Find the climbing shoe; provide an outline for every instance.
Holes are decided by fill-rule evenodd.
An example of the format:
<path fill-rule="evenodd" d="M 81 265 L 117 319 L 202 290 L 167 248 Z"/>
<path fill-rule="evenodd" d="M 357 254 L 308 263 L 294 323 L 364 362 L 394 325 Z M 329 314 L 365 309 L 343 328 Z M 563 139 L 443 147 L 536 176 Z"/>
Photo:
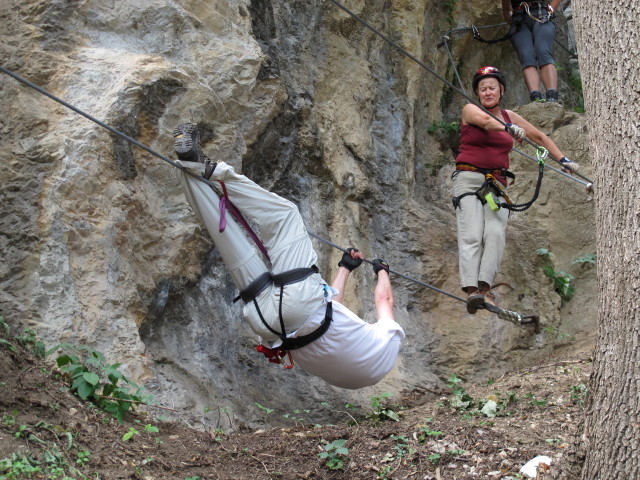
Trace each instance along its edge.
<path fill-rule="evenodd" d="M 546 101 L 549 102 L 557 103 L 559 101 L 558 97 L 558 93 L 557 90 L 553 89 L 549 89 L 546 93 Z"/>
<path fill-rule="evenodd" d="M 483 294 L 478 291 L 476 291 L 468 295 L 467 300 L 467 310 L 469 314 L 475 314 L 479 308 L 483 306 L 485 298 Z"/>
<path fill-rule="evenodd" d="M 196 123 L 185 123 L 175 128 L 173 132 L 174 140 L 174 148 L 177 156 L 180 160 L 204 163 L 210 159 L 203 153 L 198 144 L 199 136 L 198 127 Z"/>
<path fill-rule="evenodd" d="M 530 94 L 530 101 L 533 102 L 543 102 L 545 101 L 542 96 L 542 93 L 539 91 L 531 91 Z"/>

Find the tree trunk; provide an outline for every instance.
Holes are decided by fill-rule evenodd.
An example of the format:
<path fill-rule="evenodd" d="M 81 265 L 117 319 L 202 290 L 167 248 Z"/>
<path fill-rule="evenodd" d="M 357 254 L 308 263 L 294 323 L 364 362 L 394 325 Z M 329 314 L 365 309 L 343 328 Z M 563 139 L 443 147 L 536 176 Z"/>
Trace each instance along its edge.
<path fill-rule="evenodd" d="M 640 3 L 636 0 L 625 2 L 598 2 L 591 0 L 574 0 L 575 21 L 586 110 L 588 116 L 591 139 L 590 145 L 595 177 L 599 296 L 599 328 L 590 387 L 590 398 L 584 433 L 586 458 L 582 473 L 582 479 L 640 479 L 640 300 L 640 175 L 639 134 L 640 76 L 638 65 L 640 58 Z"/>

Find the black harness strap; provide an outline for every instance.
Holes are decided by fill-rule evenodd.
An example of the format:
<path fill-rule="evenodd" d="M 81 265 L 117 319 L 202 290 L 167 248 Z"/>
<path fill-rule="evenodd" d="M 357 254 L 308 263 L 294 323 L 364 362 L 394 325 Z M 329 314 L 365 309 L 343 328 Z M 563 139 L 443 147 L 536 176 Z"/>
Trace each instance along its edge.
<path fill-rule="evenodd" d="M 313 342 L 321 337 L 328 329 L 332 321 L 332 302 L 328 302 L 324 319 L 320 326 L 314 331 L 309 334 L 293 338 L 285 338 L 280 348 L 284 350 L 293 350 L 301 348 Z"/>
<path fill-rule="evenodd" d="M 475 25 L 471 26 L 474 39 L 484 43 L 490 44 L 497 43 L 508 40 L 512 36 L 514 32 L 510 30 L 507 34 L 502 37 L 495 39 L 488 40 L 481 37 L 479 30 Z"/>
<path fill-rule="evenodd" d="M 305 267 L 289 270 L 275 275 L 270 272 L 266 272 L 260 275 L 243 290 L 239 293 L 241 294 L 234 299 L 234 303 L 241 299 L 247 304 L 252 301 L 264 326 L 272 333 L 278 336 L 283 342 L 279 348 L 283 350 L 291 350 L 301 348 L 320 338 L 328 329 L 332 320 L 332 304 L 328 301 L 324 320 L 320 326 L 314 331 L 307 335 L 294 338 L 287 338 L 282 311 L 282 301 L 285 286 L 299 282 L 304 280 L 311 275 L 320 271 L 315 264 L 310 267 Z M 272 328 L 266 321 L 260 309 L 256 299 L 259 294 L 272 284 L 280 288 L 279 319 L 281 331 L 279 332 Z"/>
<path fill-rule="evenodd" d="M 275 275 L 270 272 L 265 272 L 259 276 L 253 281 L 234 299 L 234 303 L 241 299 L 246 303 L 253 300 L 266 288 L 273 283 L 277 286 L 281 287 L 285 285 L 296 283 L 305 279 L 312 274 L 320 272 L 318 268 L 315 264 L 310 267 L 293 269 Z"/>

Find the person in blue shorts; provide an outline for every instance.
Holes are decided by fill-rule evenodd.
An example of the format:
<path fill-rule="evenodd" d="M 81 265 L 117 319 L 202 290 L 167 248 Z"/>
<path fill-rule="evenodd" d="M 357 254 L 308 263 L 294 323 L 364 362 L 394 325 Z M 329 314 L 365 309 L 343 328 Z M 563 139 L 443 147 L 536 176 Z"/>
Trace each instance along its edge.
<path fill-rule="evenodd" d="M 503 13 L 505 20 L 511 24 L 510 31 L 510 38 L 513 46 L 517 52 L 522 69 L 526 86 L 529 91 L 531 101 L 539 101 L 558 102 L 558 77 L 553 55 L 553 44 L 555 39 L 556 27 L 554 22 L 555 12 L 561 0 L 539 1 L 502 0 Z M 544 98 L 540 90 L 541 79 L 546 91 Z"/>

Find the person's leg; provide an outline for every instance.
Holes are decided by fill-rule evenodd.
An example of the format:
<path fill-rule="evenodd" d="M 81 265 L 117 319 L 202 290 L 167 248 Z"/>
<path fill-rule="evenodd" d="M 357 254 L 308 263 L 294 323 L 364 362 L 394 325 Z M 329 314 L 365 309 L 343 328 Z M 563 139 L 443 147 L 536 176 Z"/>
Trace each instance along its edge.
<path fill-rule="evenodd" d="M 261 187 L 245 176 L 237 173 L 233 167 L 223 162 L 218 162 L 209 179 L 213 183 L 223 182 L 230 202 L 236 206 L 245 219 L 257 226 L 262 241 L 269 252 L 273 266 L 273 273 L 278 273 L 292 268 L 307 267 L 316 262 L 317 258 L 310 241 L 303 221 L 295 204 Z M 198 145 L 199 134 L 197 124 L 187 123 L 174 128 L 174 147 L 179 158 L 192 162 L 196 167 L 198 162 L 204 162 L 207 158 Z M 198 174 L 204 173 L 204 166 L 196 169 Z M 217 191 L 222 192 L 222 187 L 218 186 Z M 205 182 L 200 182 L 207 188 Z"/>
<path fill-rule="evenodd" d="M 486 293 L 492 284 L 499 269 L 504 252 L 506 240 L 506 230 L 509 214 L 509 210 L 502 208 L 495 212 L 490 209 L 488 205 L 484 205 L 484 234 L 483 238 L 484 250 L 479 270 L 479 285 L 482 292 Z"/>
<path fill-rule="evenodd" d="M 214 176 L 223 171 L 229 183 L 225 182 L 231 198 L 249 198 L 251 193 L 262 200 L 260 208 L 268 204 L 275 205 L 275 220 L 265 211 L 262 225 L 277 221 L 284 223 L 277 229 L 270 227 L 270 231 L 276 231 L 277 236 L 281 235 L 283 245 L 278 245 L 269 250 L 272 265 L 268 266 L 254 244 L 228 211 L 226 228 L 223 232 L 219 231 L 220 214 L 218 197 L 208 185 L 183 172 L 181 178 L 185 195 L 192 208 L 203 221 L 238 289 L 243 290 L 254 280 L 267 271 L 278 273 L 300 267 L 309 267 L 317 262 L 317 256 L 295 205 L 259 187 L 245 177 L 234 180 L 224 164 L 218 164 Z M 318 274 L 313 274 L 305 280 L 285 287 L 281 307 L 286 331 L 290 332 L 300 327 L 323 303 L 323 278 Z M 282 331 L 279 317 L 280 303 L 280 289 L 272 285 L 261 293 L 257 299 L 263 317 L 270 327 L 278 332 Z M 243 311 L 253 331 L 269 342 L 278 338 L 263 325 L 253 303 L 247 303 Z M 237 206 L 247 218 L 255 217 L 255 211 L 245 214 L 250 209 L 241 200 Z M 194 167 L 196 173 L 203 171 L 205 165 L 197 163 L 181 162 L 186 167 Z M 282 215 L 282 201 L 294 206 L 292 211 L 289 207 L 289 215 Z"/>
<path fill-rule="evenodd" d="M 557 91 L 558 82 L 557 77 L 557 72 L 553 55 L 553 48 L 556 30 L 555 24 L 550 21 L 543 24 L 537 23 L 534 27 L 533 31 L 534 47 L 537 60 L 541 73 L 543 83 L 548 93 L 551 90 Z"/>
<path fill-rule="evenodd" d="M 268 251 L 272 262 L 272 273 L 278 273 L 295 268 L 311 266 L 317 262 L 317 255 L 312 245 L 302 218 L 296 205 L 272 192 L 267 191 L 245 176 L 236 173 L 234 169 L 224 162 L 219 162 L 210 180 L 224 181 L 230 201 L 237 207 L 245 218 L 259 227 L 260 237 Z"/>
<path fill-rule="evenodd" d="M 466 293 L 473 293 L 478 287 L 478 276 L 483 249 L 482 241 L 483 237 L 484 223 L 482 219 L 484 214 L 482 205 L 476 195 L 468 195 L 461 199 L 459 206 L 456 210 L 457 232 L 459 256 L 459 267 L 461 286 Z M 474 192 L 484 183 L 484 175 L 473 172 L 460 171 L 455 177 L 453 183 L 453 191 L 455 197 L 468 192 Z"/>
<path fill-rule="evenodd" d="M 539 92 L 540 86 L 540 80 L 537 68 L 538 63 L 535 55 L 533 35 L 528 25 L 522 24 L 519 29 L 512 36 L 510 40 L 517 53 L 522 69 L 525 83 L 533 102 L 537 97 L 532 93 Z"/>
<path fill-rule="evenodd" d="M 180 178 L 186 198 L 191 207 L 204 223 L 238 289 L 242 290 L 246 287 L 261 274 L 269 270 L 255 246 L 249 239 L 242 229 L 231 216 L 227 214 L 227 223 L 224 232 L 219 231 L 220 216 L 219 199 L 207 184 L 182 171 Z M 191 162 L 180 162 L 192 172 L 198 174 L 204 171 L 204 164 Z"/>
<path fill-rule="evenodd" d="M 539 93 L 540 89 L 540 76 L 536 67 L 532 66 L 523 69 L 523 75 L 526 86 L 530 93 L 531 101 L 534 101 L 538 98 L 532 98 L 536 96 L 531 96 L 534 91 Z"/>

